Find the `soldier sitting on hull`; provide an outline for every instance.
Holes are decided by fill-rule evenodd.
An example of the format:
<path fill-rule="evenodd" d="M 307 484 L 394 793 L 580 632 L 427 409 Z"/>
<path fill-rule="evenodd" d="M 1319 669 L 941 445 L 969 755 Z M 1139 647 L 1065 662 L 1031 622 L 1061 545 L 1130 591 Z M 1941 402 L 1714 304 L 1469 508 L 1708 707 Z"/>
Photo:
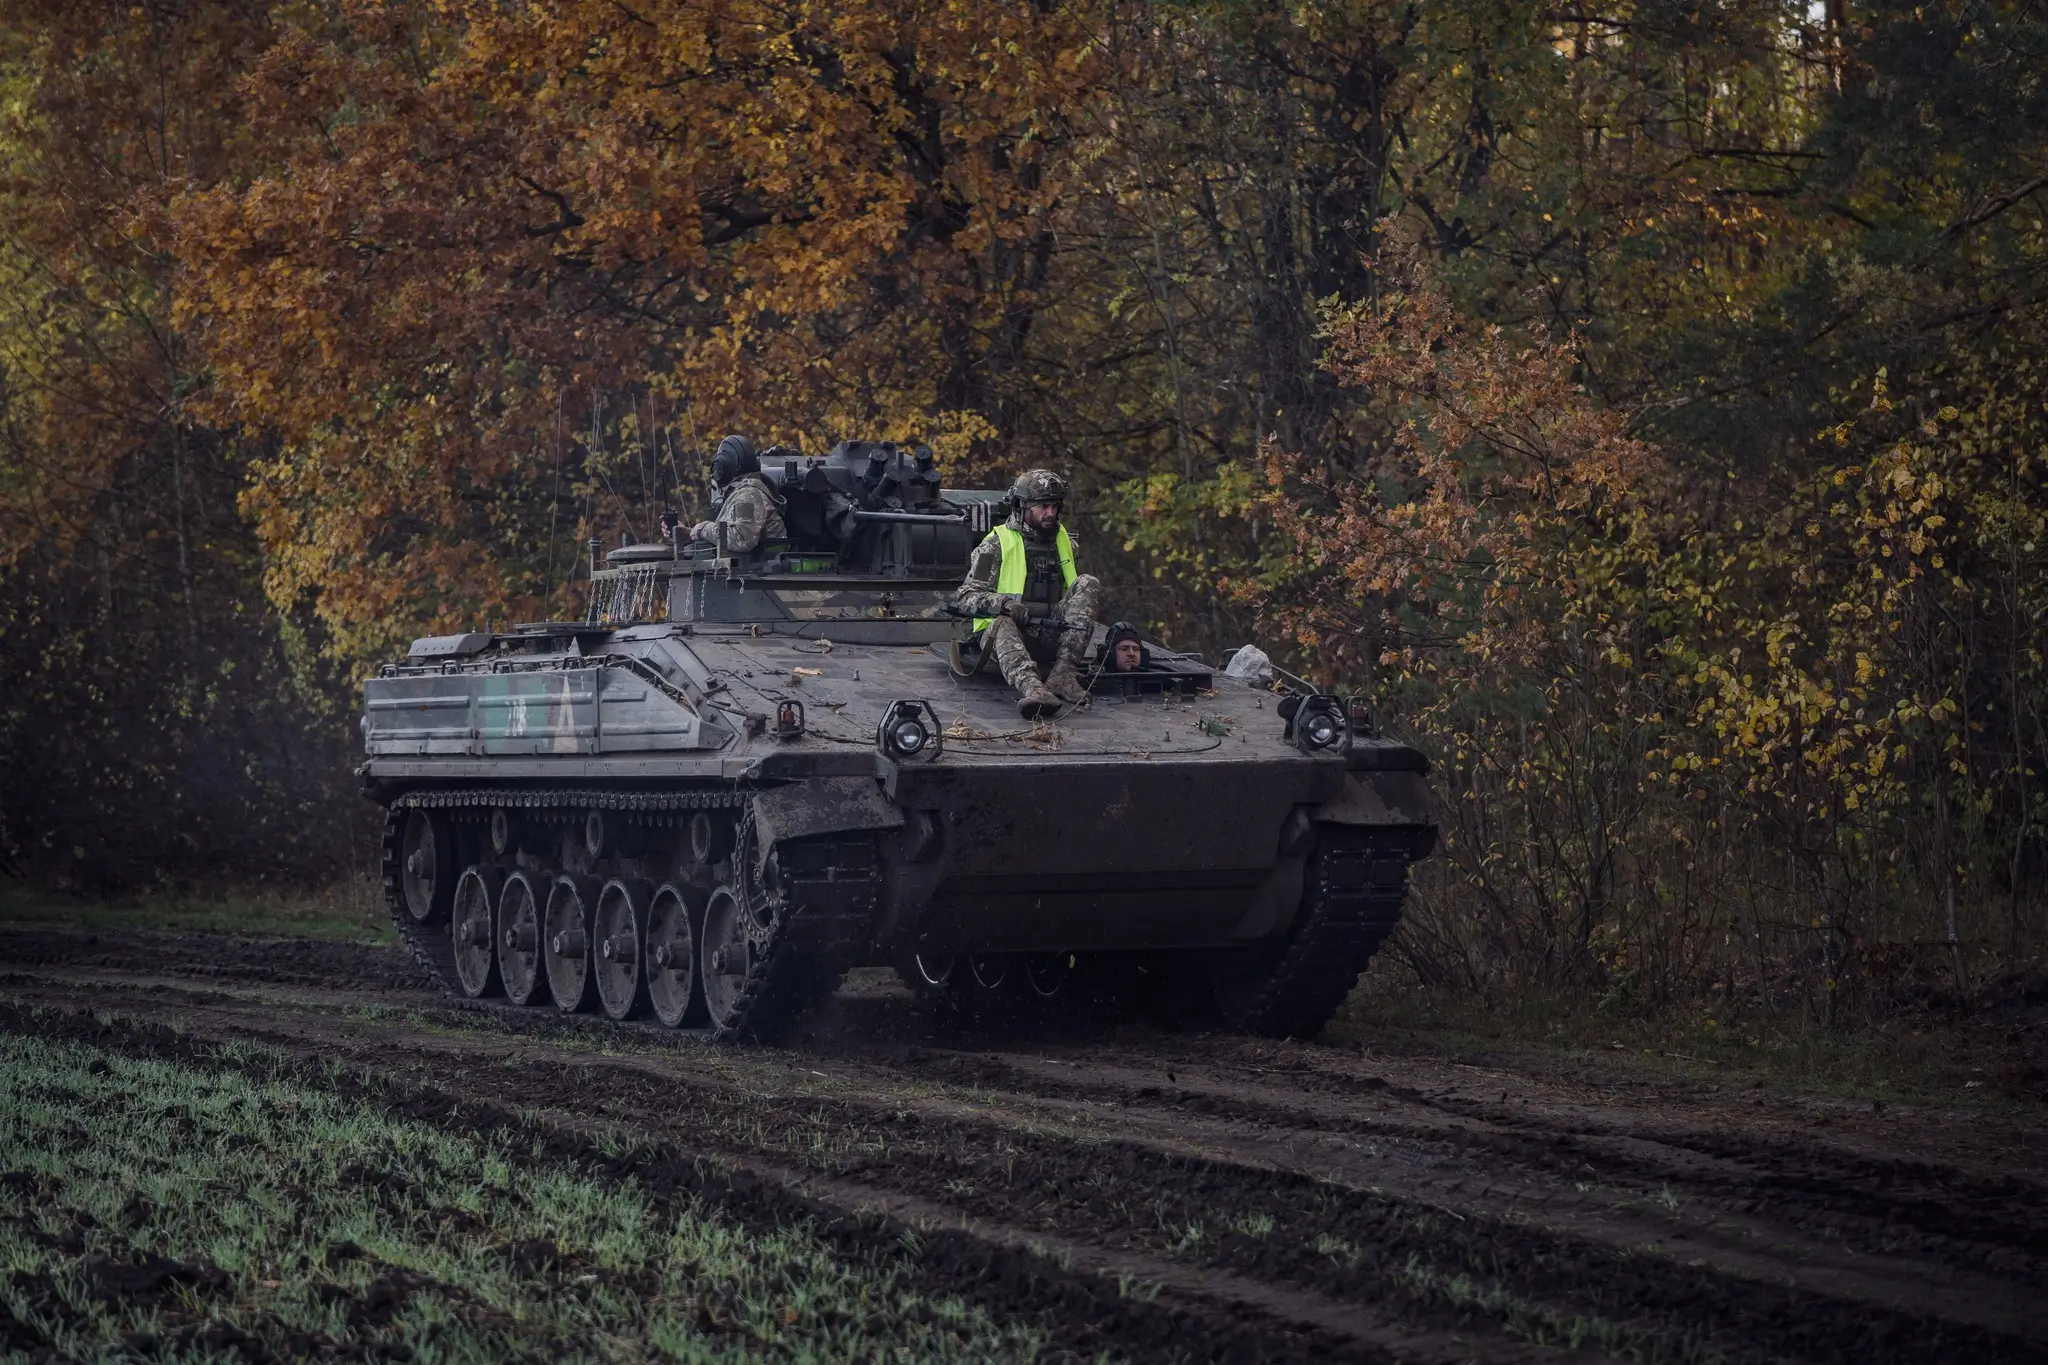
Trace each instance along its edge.
<path fill-rule="evenodd" d="M 714 519 L 696 523 L 689 531 L 689 539 L 715 544 L 718 526 L 725 525 L 727 554 L 749 554 L 765 543 L 789 538 L 781 510 L 783 504 L 760 473 L 759 457 L 747 437 L 730 434 L 719 443 L 712 465 L 713 483 L 721 498 Z M 664 533 L 672 535 L 679 524 L 666 514 L 663 518 Z"/>
<path fill-rule="evenodd" d="M 997 527 L 977 546 L 955 600 L 956 608 L 975 617 L 974 626 L 984 650 L 992 650 L 1007 682 L 1019 693 L 1019 714 L 1033 720 L 1086 699 L 1078 668 L 1092 635 L 1101 589 L 1096 577 L 1076 574 L 1072 540 L 1059 518 L 1069 485 L 1051 470 L 1032 469 L 1019 476 L 1010 494 L 1015 509 L 1005 524 Z"/>

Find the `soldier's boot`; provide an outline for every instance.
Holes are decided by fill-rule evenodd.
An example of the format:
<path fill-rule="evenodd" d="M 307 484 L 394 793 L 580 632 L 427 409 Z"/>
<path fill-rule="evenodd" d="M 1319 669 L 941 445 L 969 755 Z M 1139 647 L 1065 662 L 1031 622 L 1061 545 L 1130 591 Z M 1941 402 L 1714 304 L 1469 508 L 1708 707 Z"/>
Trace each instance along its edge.
<path fill-rule="evenodd" d="M 1064 649 L 1045 679 L 1045 686 L 1063 702 L 1076 706 L 1087 699 L 1088 691 L 1081 680 L 1075 663 L 1067 657 Z"/>
<path fill-rule="evenodd" d="M 1037 663 L 1031 656 L 1020 630 L 1007 617 L 998 617 L 988 629 L 984 648 L 993 650 L 1006 682 L 1019 694 L 1018 709 L 1023 718 L 1035 720 L 1057 711 L 1062 703 L 1046 686 L 1040 676 Z"/>
<path fill-rule="evenodd" d="M 1028 720 L 1037 720 L 1056 714 L 1063 706 L 1061 699 L 1042 682 L 1034 681 L 1019 699 L 1017 706 L 1020 716 Z"/>

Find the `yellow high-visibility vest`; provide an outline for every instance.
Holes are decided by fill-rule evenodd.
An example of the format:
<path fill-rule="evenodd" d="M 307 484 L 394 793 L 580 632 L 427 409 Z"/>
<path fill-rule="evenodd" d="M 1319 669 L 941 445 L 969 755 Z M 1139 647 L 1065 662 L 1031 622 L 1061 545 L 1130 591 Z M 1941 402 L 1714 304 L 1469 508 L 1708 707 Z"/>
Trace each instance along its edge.
<path fill-rule="evenodd" d="M 1022 533 L 1006 523 L 993 528 L 1001 550 L 1001 555 L 996 592 L 1009 595 L 1020 595 L 1025 587 L 1027 557 Z M 1076 577 L 1071 539 L 1063 523 L 1056 530 L 1055 545 L 1063 577 L 1063 591 L 1072 587 Z M 974 619 L 973 628 L 976 633 L 984 631 L 994 618 L 980 617 Z"/>

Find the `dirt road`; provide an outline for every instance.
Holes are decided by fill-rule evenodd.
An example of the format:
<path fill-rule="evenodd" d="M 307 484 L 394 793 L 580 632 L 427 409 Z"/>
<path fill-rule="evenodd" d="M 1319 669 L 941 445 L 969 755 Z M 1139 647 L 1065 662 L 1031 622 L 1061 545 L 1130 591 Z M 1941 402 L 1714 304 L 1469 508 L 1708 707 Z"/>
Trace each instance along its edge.
<path fill-rule="evenodd" d="M 262 945 L 216 938 L 0 931 L 0 997 L 19 1006 L 90 1007 L 118 1047 L 124 1027 L 175 1024 L 181 1039 L 259 1041 L 444 1099 L 451 1124 L 525 1111 L 569 1142 L 615 1151 L 619 1131 L 636 1139 L 635 1176 L 700 1181 L 711 1157 L 729 1201 L 780 1218 L 795 1208 L 859 1254 L 864 1239 L 915 1240 L 928 1281 L 988 1311 L 1039 1322 L 1054 1354 L 1132 1358 L 1495 1361 L 1543 1359 L 1921 1361 L 2048 1361 L 2048 1148 L 2039 1119 L 1831 1101 L 1527 1065 L 1489 1067 L 1333 1045 L 1282 1044 L 1120 1025 L 1105 1039 L 1041 1029 L 994 1038 L 941 1031 L 892 982 L 855 982 L 790 1050 L 734 1049 L 541 1013 L 459 1008 L 427 987 L 397 951 L 317 942 Z"/>

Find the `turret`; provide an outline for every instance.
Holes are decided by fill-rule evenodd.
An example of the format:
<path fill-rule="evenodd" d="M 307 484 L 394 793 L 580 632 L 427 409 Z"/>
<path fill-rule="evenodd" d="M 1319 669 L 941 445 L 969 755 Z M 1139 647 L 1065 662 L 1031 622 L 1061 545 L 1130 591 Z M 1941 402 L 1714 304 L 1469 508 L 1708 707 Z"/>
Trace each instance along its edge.
<path fill-rule="evenodd" d="M 593 568 L 587 623 L 619 627 L 642 622 L 744 622 L 774 629 L 796 620 L 939 620 L 941 604 L 963 577 L 970 552 L 999 516 L 1004 494 L 990 490 L 945 490 L 931 450 L 884 442 L 844 441 L 822 456 L 805 456 L 774 446 L 760 455 L 760 473 L 781 501 L 787 537 L 739 555 L 717 543 L 661 542 L 621 546 Z"/>

